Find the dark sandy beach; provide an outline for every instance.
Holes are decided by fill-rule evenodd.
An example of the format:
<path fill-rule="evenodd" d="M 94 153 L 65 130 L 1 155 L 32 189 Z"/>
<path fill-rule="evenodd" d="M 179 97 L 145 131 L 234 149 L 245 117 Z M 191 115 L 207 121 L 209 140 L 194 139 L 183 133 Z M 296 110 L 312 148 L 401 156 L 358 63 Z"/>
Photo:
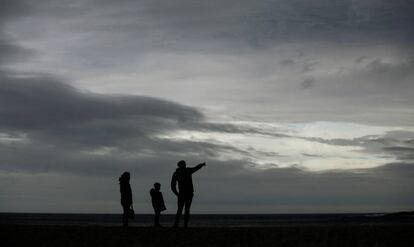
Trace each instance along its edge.
<path fill-rule="evenodd" d="M 275 227 L 245 227 L 209 228 L 203 227 L 184 229 L 141 227 L 132 227 L 126 230 L 119 227 L 107 226 L 53 226 L 31 225 L 0 225 L 1 246 L 11 247 L 16 246 L 25 246 L 29 247 L 38 246 L 135 246 L 238 246 L 365 246 L 414 246 L 414 224 L 385 225 L 342 224 L 344 225 L 294 225 Z"/>

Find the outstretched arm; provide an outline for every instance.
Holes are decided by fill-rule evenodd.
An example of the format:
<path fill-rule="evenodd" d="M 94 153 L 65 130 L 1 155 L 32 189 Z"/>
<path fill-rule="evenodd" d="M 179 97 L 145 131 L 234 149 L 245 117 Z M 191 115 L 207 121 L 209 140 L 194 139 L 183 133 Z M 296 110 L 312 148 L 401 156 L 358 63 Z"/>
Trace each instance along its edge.
<path fill-rule="evenodd" d="M 171 188 L 173 192 L 176 196 L 178 196 L 178 192 L 176 188 L 177 180 L 176 175 L 174 172 L 171 182 Z"/>
<path fill-rule="evenodd" d="M 192 173 L 196 172 L 197 171 L 202 168 L 202 167 L 206 165 L 205 162 L 201 163 L 195 166 L 196 167 L 188 168 L 191 172 Z"/>

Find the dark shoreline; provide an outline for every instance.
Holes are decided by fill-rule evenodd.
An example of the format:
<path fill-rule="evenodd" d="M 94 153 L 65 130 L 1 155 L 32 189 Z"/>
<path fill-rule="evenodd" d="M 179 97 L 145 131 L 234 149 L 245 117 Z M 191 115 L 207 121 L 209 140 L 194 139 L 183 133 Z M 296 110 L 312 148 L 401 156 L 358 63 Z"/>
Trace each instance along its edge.
<path fill-rule="evenodd" d="M 380 225 L 353 224 L 303 225 L 298 224 L 286 226 L 268 227 L 201 227 L 185 229 L 175 229 L 168 227 L 161 228 L 145 227 L 132 227 L 126 230 L 113 226 L 59 226 L 25 225 L 12 225 L 2 224 L 0 228 L 1 245 L 9 247 L 16 246 L 32 247 L 37 246 L 120 246 L 249 246 L 352 246 L 414 246 L 414 224 L 406 224 L 400 225 L 396 224 Z"/>
<path fill-rule="evenodd" d="M 398 214 L 388 214 L 373 213 L 369 214 L 242 214 L 192 214 L 190 221 L 190 227 L 274 227 L 294 225 L 326 225 L 349 224 L 391 224 L 395 225 L 414 224 L 414 218 L 412 215 Z M 121 214 L 62 214 L 40 213 L 0 213 L 0 225 L 44 225 L 67 226 L 119 226 L 121 223 Z M 137 214 L 135 219 L 129 223 L 135 227 L 147 227 L 153 225 L 153 214 Z M 168 226 L 174 222 L 175 215 L 171 214 L 161 215 L 161 224 Z"/>

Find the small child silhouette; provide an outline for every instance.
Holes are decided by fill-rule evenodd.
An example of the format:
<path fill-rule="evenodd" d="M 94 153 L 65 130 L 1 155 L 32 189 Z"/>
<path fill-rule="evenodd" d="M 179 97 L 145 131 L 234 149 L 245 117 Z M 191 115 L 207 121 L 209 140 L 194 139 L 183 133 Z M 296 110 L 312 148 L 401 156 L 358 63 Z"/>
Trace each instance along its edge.
<path fill-rule="evenodd" d="M 152 201 L 152 205 L 155 213 L 154 222 L 154 226 L 157 227 L 161 227 L 160 222 L 159 224 L 160 214 L 161 212 L 166 210 L 165 204 L 164 201 L 163 196 L 160 190 L 161 186 L 160 183 L 156 182 L 155 184 L 154 182 L 154 188 L 151 189 L 150 192 L 151 197 Z"/>

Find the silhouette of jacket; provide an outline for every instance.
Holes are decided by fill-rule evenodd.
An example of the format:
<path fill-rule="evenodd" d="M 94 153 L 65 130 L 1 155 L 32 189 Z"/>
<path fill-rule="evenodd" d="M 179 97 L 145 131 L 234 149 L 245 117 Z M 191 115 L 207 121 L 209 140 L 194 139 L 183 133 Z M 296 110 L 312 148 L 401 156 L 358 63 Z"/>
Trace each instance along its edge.
<path fill-rule="evenodd" d="M 130 185 L 128 181 L 122 180 L 120 178 L 120 186 L 121 200 L 121 204 L 126 205 L 131 205 L 132 203 L 132 193 Z"/>
<path fill-rule="evenodd" d="M 158 191 L 153 188 L 150 191 L 150 193 L 152 201 L 152 205 L 154 209 L 154 211 L 159 212 L 166 210 L 166 209 L 162 193 L 161 191 Z"/>
<path fill-rule="evenodd" d="M 171 182 L 171 188 L 175 195 L 189 195 L 193 194 L 194 190 L 192 179 L 192 174 L 202 168 L 204 164 L 200 164 L 194 167 L 178 168 L 177 168 L 173 175 Z M 176 185 L 178 182 L 178 192 L 176 186 Z"/>

